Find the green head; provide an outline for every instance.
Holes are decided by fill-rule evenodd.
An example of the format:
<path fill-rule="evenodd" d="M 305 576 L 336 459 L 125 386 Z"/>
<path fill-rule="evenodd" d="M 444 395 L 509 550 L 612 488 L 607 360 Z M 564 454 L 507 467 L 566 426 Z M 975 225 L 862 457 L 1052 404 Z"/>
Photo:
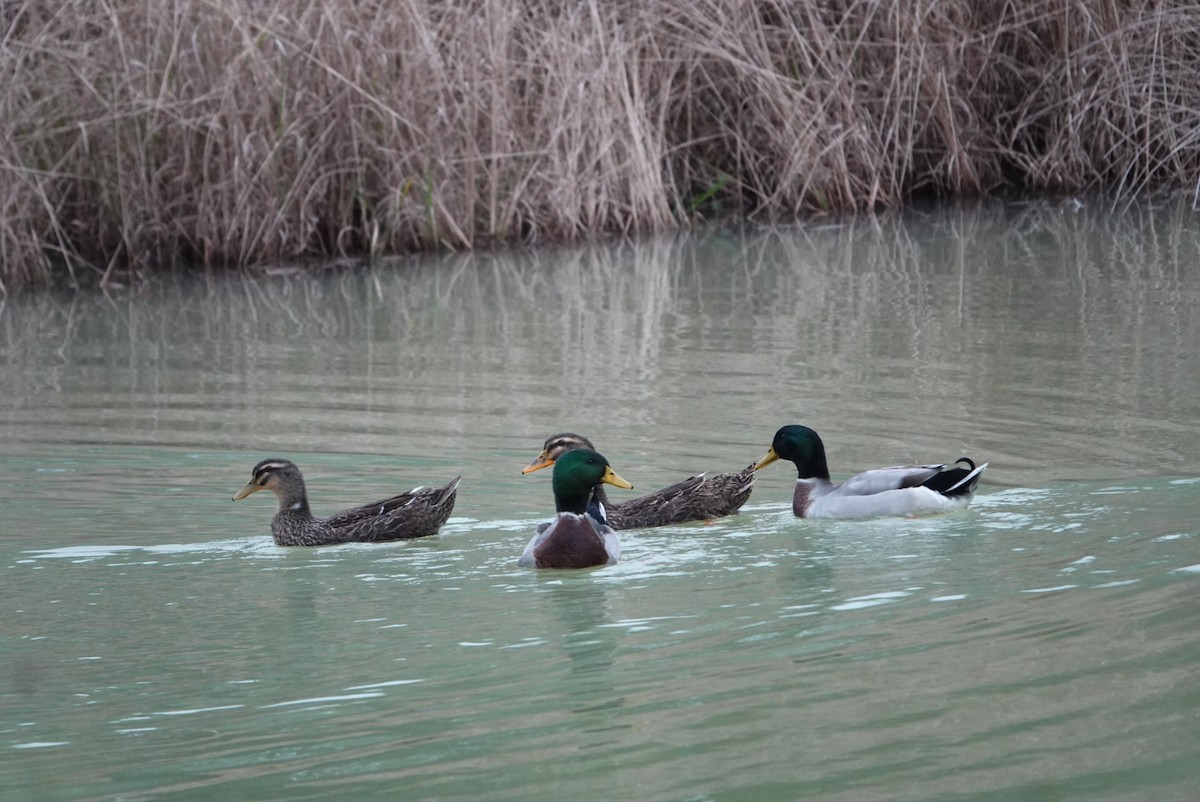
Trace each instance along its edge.
<path fill-rule="evenodd" d="M 780 428 L 776 433 L 768 453 L 755 465 L 756 470 L 761 469 L 781 458 L 795 463 L 798 473 L 798 478 L 804 479 L 811 478 L 830 479 L 823 442 L 817 433 L 811 428 L 801 425 L 790 425 Z"/>
<path fill-rule="evenodd" d="M 557 458 L 554 464 L 552 484 L 557 512 L 586 513 L 591 489 L 602 482 L 625 489 L 633 489 L 632 485 L 615 473 L 601 454 L 589 449 L 577 449 L 566 453 Z"/>

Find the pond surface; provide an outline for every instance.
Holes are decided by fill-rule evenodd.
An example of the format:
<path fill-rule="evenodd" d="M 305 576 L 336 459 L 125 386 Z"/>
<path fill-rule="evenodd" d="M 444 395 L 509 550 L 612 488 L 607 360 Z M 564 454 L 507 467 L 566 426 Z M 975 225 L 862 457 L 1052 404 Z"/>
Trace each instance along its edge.
<path fill-rule="evenodd" d="M 895 218 L 520 252 L 401 260 L 377 269 L 167 278 L 107 295 L 27 295 L 0 306 L 0 785 L 7 800 L 307 799 L 1076 800 L 1194 799 L 1200 775 L 1200 219 L 1188 206 L 1082 207 L 1034 204 L 914 211 Z M 789 514 L 793 477 L 786 462 L 763 471 L 742 514 L 717 521 L 623 533 L 623 563 L 593 571 L 537 573 L 514 565 L 535 525 L 553 511 L 548 472 L 520 475 L 547 435 L 569 429 L 588 435 L 639 494 L 701 471 L 737 470 L 763 454 L 777 426 L 797 421 L 823 433 L 835 477 L 877 465 L 971 457 L 991 464 L 970 510 L 919 520 L 799 521 Z M 457 508 L 439 537 L 403 543 L 285 550 L 271 544 L 269 493 L 230 503 L 257 460 L 287 455 L 302 467 L 317 514 L 463 475 Z"/>

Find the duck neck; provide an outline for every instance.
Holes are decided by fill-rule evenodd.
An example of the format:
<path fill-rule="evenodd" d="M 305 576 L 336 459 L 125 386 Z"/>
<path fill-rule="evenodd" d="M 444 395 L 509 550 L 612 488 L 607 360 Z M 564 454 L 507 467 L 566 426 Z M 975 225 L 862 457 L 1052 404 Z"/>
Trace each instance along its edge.
<path fill-rule="evenodd" d="M 596 485 L 592 490 L 588 505 L 587 512 L 591 516 L 599 523 L 604 526 L 610 526 L 607 516 L 609 511 L 609 503 L 605 493 L 601 485 Z"/>
<path fill-rule="evenodd" d="M 603 483 L 594 486 L 591 491 L 592 499 L 598 504 L 608 510 L 610 503 L 605 492 Z"/>
<path fill-rule="evenodd" d="M 831 482 L 831 478 L 823 448 L 819 448 L 805 455 L 804 459 L 796 460 L 797 476 L 798 480 L 815 480 L 827 483 Z"/>
<path fill-rule="evenodd" d="M 589 499 L 591 492 L 591 488 L 584 488 L 581 492 L 576 486 L 569 486 L 564 483 L 555 483 L 554 492 L 556 511 L 560 513 L 568 512 L 582 515 L 586 513 Z"/>
<path fill-rule="evenodd" d="M 276 516 L 296 520 L 312 520 L 312 516 L 304 485 L 302 479 L 298 484 L 293 483 L 277 492 L 278 506 Z"/>

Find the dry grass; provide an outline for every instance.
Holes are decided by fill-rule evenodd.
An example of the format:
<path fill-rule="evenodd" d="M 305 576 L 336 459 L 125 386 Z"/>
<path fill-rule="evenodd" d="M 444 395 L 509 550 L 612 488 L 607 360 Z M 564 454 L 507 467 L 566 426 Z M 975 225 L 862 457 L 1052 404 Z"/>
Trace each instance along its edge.
<path fill-rule="evenodd" d="M 1058 0 L 988 4 L 964 0 L 803 1 L 685 0 L 426 0 L 313 3 L 306 0 L 0 0 L 0 290 L 86 274 L 104 277 L 166 263 L 253 264 L 310 254 L 367 254 L 583 237 L 597 232 L 663 231 L 715 211 L 776 217 L 897 205 L 914 193 L 981 193 L 1007 187 L 1068 191 L 1100 187 L 1131 195 L 1152 186 L 1192 185 L 1200 174 L 1200 8 L 1185 2 Z"/>

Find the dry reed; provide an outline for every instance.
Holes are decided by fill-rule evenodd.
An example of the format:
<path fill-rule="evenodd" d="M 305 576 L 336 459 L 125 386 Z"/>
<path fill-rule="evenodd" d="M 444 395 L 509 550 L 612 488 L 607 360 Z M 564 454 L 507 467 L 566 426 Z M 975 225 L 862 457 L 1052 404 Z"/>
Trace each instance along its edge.
<path fill-rule="evenodd" d="M 1007 188 L 1065 191 L 1105 188 L 1131 195 L 1151 187 L 1191 185 L 1200 174 L 1200 8 L 1185 2 L 1062 0 L 987 4 L 963 0 L 757 0 L 455 0 L 308 2 L 304 0 L 0 0 L 0 290 L 176 263 L 254 264 L 311 254 L 365 254 L 578 238 L 601 232 L 661 231 L 714 212 L 775 217 L 898 205 L 915 193 L 976 194 Z"/>

